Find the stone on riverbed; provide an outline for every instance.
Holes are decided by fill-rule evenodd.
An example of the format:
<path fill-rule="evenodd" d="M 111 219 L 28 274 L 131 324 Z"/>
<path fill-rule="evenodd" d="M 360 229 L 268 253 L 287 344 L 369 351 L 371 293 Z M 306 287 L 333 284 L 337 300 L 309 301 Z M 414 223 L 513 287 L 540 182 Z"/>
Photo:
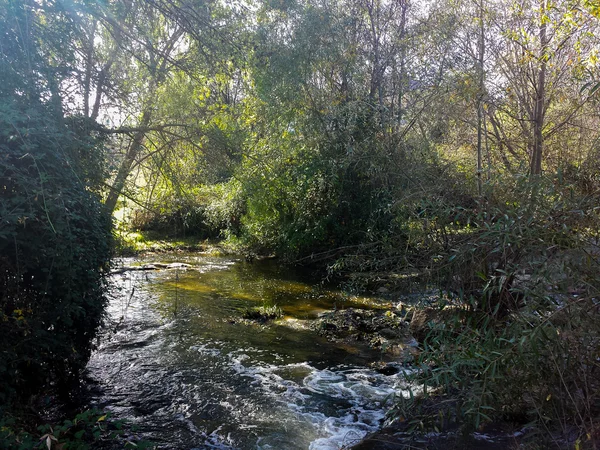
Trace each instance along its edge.
<path fill-rule="evenodd" d="M 311 328 L 331 340 L 338 341 L 364 341 L 374 348 L 380 349 L 384 352 L 401 355 L 410 347 L 411 338 L 408 332 L 408 325 L 401 316 L 391 311 L 348 308 L 348 309 L 332 311 L 321 314 L 318 319 L 314 321 Z"/>
<path fill-rule="evenodd" d="M 111 271 L 111 274 L 118 274 L 130 271 L 151 271 L 163 269 L 185 269 L 193 267 L 189 264 L 178 262 L 166 264 L 167 263 L 154 263 L 141 265 L 131 266 L 126 266 L 120 267 Z"/>

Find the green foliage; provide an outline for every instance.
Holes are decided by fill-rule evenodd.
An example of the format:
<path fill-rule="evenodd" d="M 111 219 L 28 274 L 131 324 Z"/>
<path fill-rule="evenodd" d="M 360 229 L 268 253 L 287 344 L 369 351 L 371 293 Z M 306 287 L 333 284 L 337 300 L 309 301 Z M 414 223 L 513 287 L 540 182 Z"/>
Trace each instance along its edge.
<path fill-rule="evenodd" d="M 276 305 L 264 305 L 258 307 L 250 308 L 246 309 L 243 313 L 243 318 L 249 320 L 260 322 L 262 323 L 273 320 L 283 317 L 283 312 L 281 308 Z"/>
<path fill-rule="evenodd" d="M 569 298 L 565 295 L 562 302 L 551 311 L 543 304 L 532 305 L 504 320 L 497 320 L 485 314 L 465 313 L 455 314 L 453 320 L 431 325 L 431 330 L 423 345 L 423 350 L 418 359 L 421 370 L 412 380 L 426 385 L 426 393 L 443 400 L 434 414 L 420 415 L 416 400 L 403 405 L 403 415 L 414 418 L 416 424 L 427 420 L 430 426 L 440 427 L 439 417 L 458 423 L 466 430 L 473 430 L 493 421 L 503 419 L 529 425 L 538 442 L 569 437 L 574 425 L 582 441 L 597 443 L 598 391 L 598 376 L 600 365 L 594 352 L 600 342 L 600 329 L 595 318 L 599 311 L 597 303 L 588 297 L 580 298 Z M 563 436 L 554 433 L 562 429 Z"/>
<path fill-rule="evenodd" d="M 234 179 L 227 183 L 205 185 L 184 193 L 166 189 L 155 195 L 151 202 L 144 209 L 138 208 L 126 212 L 124 219 L 125 225 L 132 230 L 157 232 L 168 237 L 178 237 L 193 236 L 205 238 L 213 238 L 218 236 L 222 233 L 227 236 L 232 236 L 238 234 L 240 229 L 240 220 L 243 214 L 245 206 L 239 186 Z"/>
<path fill-rule="evenodd" d="M 447 288 L 459 294 L 453 302 L 440 305 L 450 307 L 449 320 L 429 322 L 430 330 L 418 359 L 421 369 L 416 378 L 433 396 L 444 396 L 436 415 L 459 423 L 469 430 L 499 419 L 507 419 L 529 424 L 547 440 L 567 438 L 575 426 L 581 442 L 588 442 L 592 447 L 598 443 L 597 419 L 600 413 L 598 376 L 600 372 L 597 351 L 600 344 L 600 329 L 598 322 L 600 285 L 597 275 L 597 218 L 594 201 L 573 195 L 573 189 L 541 179 L 536 182 L 519 181 L 509 195 L 496 190 L 499 196 L 467 214 L 461 210 L 463 224 L 446 214 L 437 226 L 442 227 L 444 239 L 438 244 L 439 255 L 432 267 Z M 431 411 L 418 413 L 415 400 L 403 406 L 401 415 L 413 414 L 417 424 L 424 420 L 433 426 L 440 426 Z"/>
<path fill-rule="evenodd" d="M 192 235 L 204 237 L 210 237 L 216 233 L 205 225 L 205 218 L 204 205 L 198 203 L 192 199 L 187 199 L 170 194 L 154 198 L 155 203 L 154 207 L 148 207 L 144 209 L 134 209 L 128 222 L 131 229 L 137 231 L 155 231 L 169 237 Z"/>
<path fill-rule="evenodd" d="M 186 3 L 158 0 L 150 2 L 81 2 L 0 0 L 0 350 L 0 403 L 5 404 L 45 384 L 69 378 L 83 367 L 104 308 L 102 285 L 110 254 L 109 220 L 98 199 L 102 192 L 112 213 L 120 194 L 128 198 L 124 221 L 130 228 L 173 236 L 223 237 L 253 253 L 275 251 L 291 260 L 320 264 L 355 289 L 402 288 L 415 281 L 453 293 L 456 320 L 436 325 L 424 345 L 422 376 L 430 386 L 444 390 L 458 409 L 454 415 L 476 427 L 494 417 L 522 412 L 542 426 L 568 416 L 579 429 L 594 436 L 597 413 L 597 334 L 598 190 L 598 100 L 597 7 L 589 0 L 558 3 L 529 15 L 531 1 L 505 9 L 500 3 L 434 2 L 422 8 L 408 1 L 380 2 L 272 0 L 249 9 L 225 2 Z M 98 127 L 97 119 L 124 121 L 121 129 Z M 535 152 L 545 172 L 557 175 L 544 179 L 536 174 L 542 167 L 531 163 Z M 475 195 L 475 185 L 487 179 L 486 190 Z M 536 173 L 534 179 L 520 174 L 530 165 Z M 261 310 L 257 317 L 268 317 L 281 311 Z M 504 381 L 516 380 L 516 395 Z M 138 249 L 148 244 L 139 234 Z"/>
<path fill-rule="evenodd" d="M 558 266 L 565 263 L 565 253 L 571 249 L 582 249 L 589 238 L 588 227 L 594 226 L 594 206 L 588 199 L 574 196 L 572 187 L 556 185 L 550 179 L 542 179 L 532 182 L 524 178 L 518 178 L 509 193 L 496 188 L 488 199 L 480 200 L 473 209 L 462 208 L 436 211 L 437 219 L 432 227 L 432 234 L 444 237 L 436 239 L 439 253 L 436 263 L 431 266 L 441 279 L 443 288 L 453 291 L 465 298 L 473 296 L 481 299 L 477 307 L 493 315 L 503 315 L 520 307 L 527 298 L 544 295 L 547 286 L 543 281 L 554 278 L 555 283 L 562 282 L 566 268 Z"/>
<path fill-rule="evenodd" d="M 204 186 L 201 190 L 200 198 L 204 203 L 204 224 L 214 233 L 219 233 L 221 237 L 228 239 L 232 242 L 240 232 L 241 220 L 245 210 L 245 203 L 239 181 L 232 179 L 228 182 Z"/>
<path fill-rule="evenodd" d="M 48 449 L 85 450 L 96 448 L 104 443 L 111 442 L 117 442 L 124 448 L 137 448 L 144 449 L 154 447 L 151 443 L 133 438 L 130 433 L 130 427 L 122 421 L 113 420 L 109 413 L 92 409 L 80 413 L 72 420 L 66 420 L 60 424 L 54 425 L 47 424 L 39 426 L 36 433 L 32 434 L 24 431 L 15 431 L 13 422 L 9 420 L 0 421 L 0 448 L 15 450 Z"/>
<path fill-rule="evenodd" d="M 96 189 L 99 178 L 93 155 L 97 155 L 101 144 L 92 132 L 83 132 L 80 119 L 66 120 L 53 87 L 57 82 L 54 69 L 47 64 L 30 27 L 37 24 L 35 13 L 19 2 L 3 2 L 0 6 L 10 19 L 0 21 L 0 34 L 11 44 L 1 47 L 0 73 L 6 75 L 0 87 L 0 256 L 0 349 L 0 378 L 4 381 L 0 387 L 0 401 L 7 406 L 16 395 L 25 396 L 38 390 L 51 381 L 64 381 L 76 375 L 85 366 L 93 337 L 101 319 L 105 302 L 103 295 L 103 281 L 110 257 L 110 221 L 98 199 L 91 191 Z"/>

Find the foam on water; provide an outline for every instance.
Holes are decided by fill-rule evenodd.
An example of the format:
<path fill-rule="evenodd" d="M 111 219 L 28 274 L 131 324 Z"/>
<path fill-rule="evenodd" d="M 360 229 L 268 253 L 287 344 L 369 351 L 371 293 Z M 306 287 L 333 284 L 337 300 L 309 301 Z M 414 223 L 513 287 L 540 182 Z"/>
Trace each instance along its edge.
<path fill-rule="evenodd" d="M 336 359 L 331 356 L 339 350 L 332 345 L 310 340 L 316 338 L 307 330 L 275 326 L 267 328 L 229 324 L 225 317 L 237 308 L 254 306 L 254 300 L 231 294 L 214 294 L 206 290 L 178 292 L 178 304 L 168 300 L 174 293 L 172 281 L 174 272 L 164 271 L 148 272 L 134 271 L 117 274 L 111 278 L 107 323 L 101 342 L 88 365 L 97 385 L 92 403 L 140 426 L 143 438 L 157 442 L 160 449 L 209 448 L 224 450 L 336 450 L 354 443 L 380 427 L 395 395 L 408 395 L 408 387 L 401 366 L 396 374 L 386 375 L 360 365 L 344 349 L 343 358 Z M 193 260 L 201 270 L 221 273 L 233 266 L 233 262 L 218 260 Z M 245 268 L 231 286 L 251 282 Z M 296 300 L 303 305 L 310 300 L 303 294 Z M 188 271 L 189 277 L 201 277 L 200 272 Z M 305 346 L 315 348 L 315 352 L 305 352 Z M 341 361 L 353 363 L 339 366 Z"/>
<path fill-rule="evenodd" d="M 380 428 L 395 395 L 404 393 L 408 389 L 402 371 L 392 375 L 384 375 L 370 369 L 341 367 L 319 370 L 307 363 L 280 365 L 247 366 L 243 363 L 251 358 L 246 354 L 230 355 L 232 365 L 239 374 L 253 379 L 253 384 L 258 386 L 272 401 L 280 403 L 286 411 L 282 413 L 281 408 L 273 408 L 280 416 L 281 420 L 289 420 L 312 425 L 314 435 L 318 436 L 308 444 L 310 450 L 338 450 L 343 447 L 356 442 Z M 281 376 L 299 372 L 307 373 L 300 382 Z M 259 444 L 257 448 L 265 450 L 275 448 L 268 444 L 263 445 Z M 330 408 L 323 408 L 325 403 L 332 404 Z"/>

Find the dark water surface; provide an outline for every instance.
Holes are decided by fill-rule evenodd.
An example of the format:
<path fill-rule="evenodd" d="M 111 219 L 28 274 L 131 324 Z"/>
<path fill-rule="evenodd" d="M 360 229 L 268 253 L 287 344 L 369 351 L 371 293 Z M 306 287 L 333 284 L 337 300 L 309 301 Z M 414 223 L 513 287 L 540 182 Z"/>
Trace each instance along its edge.
<path fill-rule="evenodd" d="M 393 396 L 400 395 L 406 386 L 401 374 L 386 376 L 368 368 L 369 363 L 380 360 L 381 355 L 362 347 L 328 342 L 307 328 L 308 321 L 324 310 L 352 307 L 375 307 L 375 300 L 363 297 L 354 297 L 308 282 L 299 275 L 280 267 L 276 261 L 248 263 L 229 257 L 212 257 L 198 254 L 149 256 L 142 260 L 123 259 L 124 265 L 182 262 L 192 267 L 151 271 L 129 271 L 111 276 L 109 318 L 100 339 L 100 346 L 89 361 L 88 374 L 92 381 L 90 405 L 110 410 L 116 418 L 126 419 L 138 425 L 143 438 L 151 440 L 162 448 L 185 449 L 342 449 L 379 427 Z M 279 305 L 286 317 L 267 326 L 239 323 L 230 319 L 240 317 L 245 309 L 263 305 Z"/>

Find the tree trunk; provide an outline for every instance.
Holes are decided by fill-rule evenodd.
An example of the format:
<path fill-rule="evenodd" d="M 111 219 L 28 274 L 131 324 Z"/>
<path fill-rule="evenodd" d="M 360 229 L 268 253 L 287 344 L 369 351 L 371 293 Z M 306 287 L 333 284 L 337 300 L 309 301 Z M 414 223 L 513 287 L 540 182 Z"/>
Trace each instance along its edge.
<path fill-rule="evenodd" d="M 533 129 L 534 139 L 531 158 L 530 173 L 531 176 L 539 176 L 542 172 L 543 140 L 543 132 L 545 113 L 545 91 L 547 63 L 547 52 L 548 40 L 547 35 L 546 0 L 541 0 L 540 9 L 541 20 L 539 36 L 541 49 L 540 58 L 540 65 L 537 75 L 537 80 L 535 104 L 533 123 Z"/>
<path fill-rule="evenodd" d="M 87 36 L 87 42 L 85 42 L 85 71 L 83 83 L 83 87 L 84 117 L 90 117 L 90 102 L 92 78 L 92 73 L 94 69 L 94 58 L 95 42 L 94 44 L 97 28 L 97 20 L 93 19 L 91 25 L 90 30 Z"/>
<path fill-rule="evenodd" d="M 108 194 L 107 198 L 105 202 L 105 206 L 110 213 L 114 212 L 119 196 L 122 192 L 133 165 L 138 156 L 143 148 L 146 131 L 145 129 L 149 126 L 152 119 L 152 111 L 148 108 L 143 112 L 138 131 L 136 131 L 127 151 L 126 155 L 120 166 L 117 174 Z"/>
<path fill-rule="evenodd" d="M 155 60 L 150 65 L 150 72 L 153 79 L 150 85 L 148 98 L 143 109 L 142 116 L 126 154 L 120 166 L 114 181 L 111 187 L 104 205 L 111 214 L 115 210 L 119 195 L 121 194 L 134 163 L 143 149 L 146 134 L 153 119 L 153 106 L 156 102 L 157 90 L 165 79 L 166 68 L 169 63 L 171 54 L 178 40 L 183 34 L 183 29 L 176 29 L 166 42 L 162 50 L 158 52 L 162 56 L 162 60 L 158 66 Z M 110 68 L 111 60 L 110 60 L 107 67 Z"/>
<path fill-rule="evenodd" d="M 371 78 L 370 97 L 373 102 L 377 101 L 380 123 L 381 128 L 385 128 L 386 117 L 385 116 L 384 100 L 383 79 L 385 68 L 382 63 L 381 52 L 381 38 L 379 29 L 380 25 L 380 5 L 376 2 L 367 3 L 367 10 L 369 15 L 372 51 L 372 69 Z"/>
<path fill-rule="evenodd" d="M 404 93 L 406 82 L 406 41 L 405 43 L 406 35 L 406 18 L 408 5 L 407 0 L 401 0 L 400 3 L 401 12 L 400 29 L 400 68 L 399 81 L 398 104 L 397 122 L 398 126 L 402 126 L 403 114 Z"/>
<path fill-rule="evenodd" d="M 483 190 L 482 172 L 483 172 L 482 160 L 483 148 L 482 150 L 483 140 L 483 108 L 485 88 L 484 81 L 484 67 L 485 45 L 483 7 L 483 3 L 479 9 L 479 14 L 480 30 L 478 46 L 478 58 L 477 63 L 478 67 L 479 87 L 479 92 L 477 106 L 477 183 L 479 196 L 482 196 Z"/>

